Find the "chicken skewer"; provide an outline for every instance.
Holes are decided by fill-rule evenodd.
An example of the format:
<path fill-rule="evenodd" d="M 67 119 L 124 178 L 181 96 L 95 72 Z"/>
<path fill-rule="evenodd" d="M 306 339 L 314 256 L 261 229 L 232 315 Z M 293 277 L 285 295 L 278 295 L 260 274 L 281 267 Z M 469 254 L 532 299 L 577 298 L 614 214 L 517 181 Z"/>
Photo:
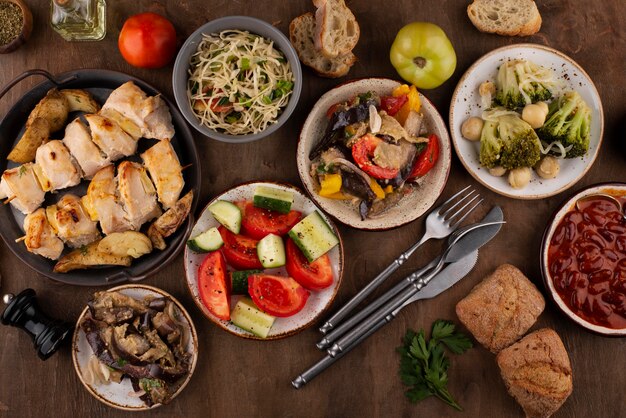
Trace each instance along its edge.
<path fill-rule="evenodd" d="M 174 132 L 168 107 L 159 96 L 149 97 L 138 87 L 131 82 L 127 82 L 112 92 L 100 114 L 85 115 L 91 130 L 91 135 L 86 126 L 77 118 L 67 126 L 63 141 L 50 141 L 37 149 L 36 165 L 32 166 L 43 192 L 53 191 L 79 184 L 81 177 L 90 178 L 101 168 L 120 158 L 134 154 L 137 148 L 137 141 L 140 136 L 155 138 L 160 135 L 165 138 L 171 138 Z M 18 194 L 22 197 L 13 203 L 16 195 L 6 183 L 0 190 L 0 198 L 9 198 L 15 207 L 25 214 L 32 213 L 42 202 L 37 205 L 29 203 L 40 200 L 41 192 L 36 190 L 29 184 L 27 190 L 34 194 L 30 198 L 23 192 Z M 27 165 L 26 169 L 18 168 L 19 172 L 25 170 L 30 171 L 31 167 Z M 128 119 L 126 115 L 134 116 L 133 120 Z"/>

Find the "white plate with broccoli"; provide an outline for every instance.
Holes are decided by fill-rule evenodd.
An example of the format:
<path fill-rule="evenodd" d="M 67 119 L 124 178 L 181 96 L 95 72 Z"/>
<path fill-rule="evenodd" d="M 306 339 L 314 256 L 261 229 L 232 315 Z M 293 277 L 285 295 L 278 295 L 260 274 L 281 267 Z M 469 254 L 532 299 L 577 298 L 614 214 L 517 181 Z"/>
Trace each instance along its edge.
<path fill-rule="evenodd" d="M 454 147 L 462 163 L 473 177 L 491 190 L 509 197 L 521 199 L 540 199 L 560 193 L 573 185 L 585 175 L 595 160 L 601 144 L 603 131 L 603 111 L 599 95 L 591 79 L 579 65 L 561 52 L 541 45 L 529 44 L 518 44 L 497 49 L 483 56 L 468 69 L 455 89 L 450 108 L 450 128 Z"/>

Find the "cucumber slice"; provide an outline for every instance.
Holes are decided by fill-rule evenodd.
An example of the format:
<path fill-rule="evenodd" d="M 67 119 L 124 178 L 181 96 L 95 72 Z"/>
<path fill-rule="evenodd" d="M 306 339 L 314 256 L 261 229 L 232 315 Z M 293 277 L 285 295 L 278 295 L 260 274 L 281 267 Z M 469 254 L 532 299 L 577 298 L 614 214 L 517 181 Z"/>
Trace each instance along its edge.
<path fill-rule="evenodd" d="M 240 231 L 242 216 L 241 210 L 234 204 L 230 202 L 222 200 L 219 200 L 209 206 L 208 209 L 217 221 L 233 233 L 238 234 Z"/>
<path fill-rule="evenodd" d="M 269 234 L 259 241 L 257 245 L 257 253 L 262 266 L 266 268 L 274 268 L 284 266 L 286 263 L 285 249 L 283 241 L 281 237 L 273 234 Z"/>
<path fill-rule="evenodd" d="M 188 247 L 194 251 L 199 252 L 208 252 L 217 250 L 223 245 L 223 241 L 217 227 L 213 227 L 208 230 L 189 240 L 187 242 Z"/>
<path fill-rule="evenodd" d="M 242 298 L 237 303 L 231 315 L 231 322 L 235 325 L 262 338 L 266 338 L 276 318 L 267 314 L 258 309 L 250 298 Z"/>
<path fill-rule="evenodd" d="M 294 199 L 293 193 L 275 188 L 263 186 L 258 186 L 255 191 L 253 202 L 254 205 L 261 208 L 272 210 L 282 213 L 289 213 Z"/>
<path fill-rule="evenodd" d="M 255 274 L 262 273 L 262 270 L 246 270 L 242 271 L 234 271 L 230 273 L 231 279 L 231 294 L 237 294 L 248 295 L 248 276 Z"/>
<path fill-rule="evenodd" d="M 315 211 L 303 219 L 290 230 L 288 234 L 294 242 L 301 250 L 310 263 L 315 260 L 330 250 L 338 244 L 339 240 L 330 227 L 316 210 Z"/>

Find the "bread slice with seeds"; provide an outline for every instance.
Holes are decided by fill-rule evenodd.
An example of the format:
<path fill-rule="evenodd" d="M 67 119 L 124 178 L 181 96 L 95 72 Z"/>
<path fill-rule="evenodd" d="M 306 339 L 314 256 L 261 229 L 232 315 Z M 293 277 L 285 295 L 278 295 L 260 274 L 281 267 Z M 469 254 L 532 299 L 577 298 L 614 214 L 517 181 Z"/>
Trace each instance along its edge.
<path fill-rule="evenodd" d="M 302 63 L 310 67 L 319 75 L 324 77 L 333 78 L 341 77 L 347 74 L 351 67 L 356 61 L 356 56 L 351 52 L 332 58 L 328 58 L 317 51 L 314 44 L 315 28 L 315 18 L 313 14 L 309 12 L 295 18 L 291 22 L 289 28 L 290 39 Z"/>
<path fill-rule="evenodd" d="M 482 32 L 493 33 L 510 36 L 526 36 L 534 34 L 538 32 L 541 26 L 542 20 L 537 7 L 533 0 L 475 0 L 467 8 L 467 14 L 474 26 Z"/>

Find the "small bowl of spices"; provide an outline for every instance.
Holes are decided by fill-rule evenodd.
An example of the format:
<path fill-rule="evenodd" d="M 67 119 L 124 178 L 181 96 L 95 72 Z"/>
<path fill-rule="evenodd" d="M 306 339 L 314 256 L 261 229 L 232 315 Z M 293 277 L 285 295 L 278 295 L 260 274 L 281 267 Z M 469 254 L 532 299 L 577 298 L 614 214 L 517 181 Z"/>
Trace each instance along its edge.
<path fill-rule="evenodd" d="M 0 0 L 0 54 L 8 53 L 12 52 L 28 40 L 32 31 L 32 15 L 30 10 L 26 4 L 21 0 Z"/>

